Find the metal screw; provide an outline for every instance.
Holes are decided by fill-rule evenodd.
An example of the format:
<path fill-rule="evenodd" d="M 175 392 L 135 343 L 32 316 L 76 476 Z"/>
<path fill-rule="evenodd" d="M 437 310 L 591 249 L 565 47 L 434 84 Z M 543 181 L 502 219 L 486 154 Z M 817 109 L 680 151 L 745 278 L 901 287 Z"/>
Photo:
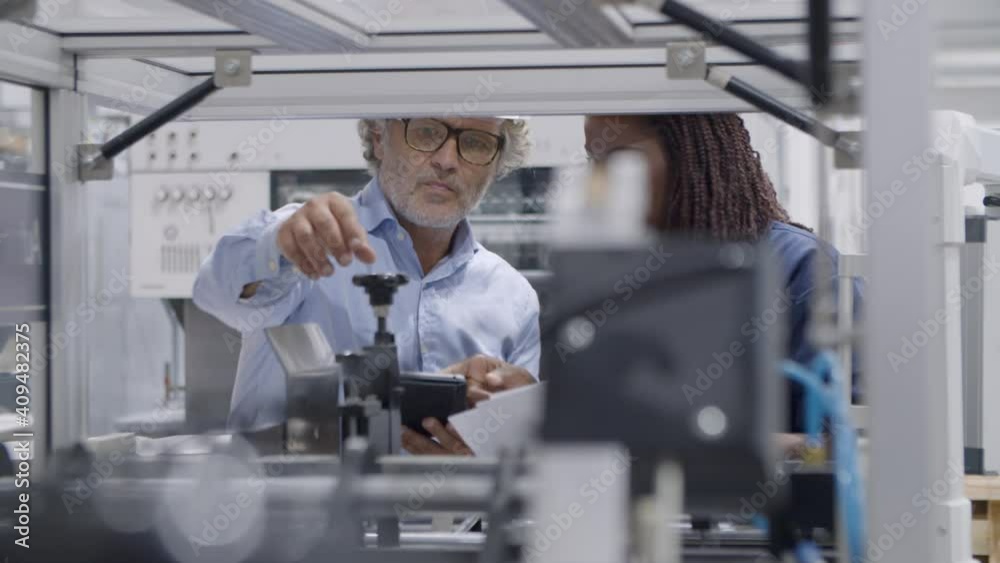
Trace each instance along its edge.
<path fill-rule="evenodd" d="M 231 59 L 224 62 L 223 69 L 226 74 L 230 76 L 234 76 L 239 74 L 241 67 L 239 60 L 235 59 Z"/>
<path fill-rule="evenodd" d="M 724 412 L 719 407 L 712 405 L 701 408 L 696 415 L 696 423 L 698 429 L 706 439 L 717 439 L 722 437 L 727 432 L 728 421 Z"/>
<path fill-rule="evenodd" d="M 678 61 L 680 66 L 689 66 L 695 61 L 696 55 L 694 49 L 687 47 L 682 50 L 678 55 Z"/>
<path fill-rule="evenodd" d="M 596 328 L 588 319 L 580 316 L 573 318 L 564 325 L 562 333 L 563 342 L 576 351 L 582 350 L 590 346 L 594 340 Z"/>

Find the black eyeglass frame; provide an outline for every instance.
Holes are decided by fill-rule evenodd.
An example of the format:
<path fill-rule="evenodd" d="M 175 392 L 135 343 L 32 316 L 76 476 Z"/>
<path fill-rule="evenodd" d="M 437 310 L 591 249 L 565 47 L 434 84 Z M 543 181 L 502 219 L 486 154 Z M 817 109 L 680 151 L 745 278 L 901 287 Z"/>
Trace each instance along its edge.
<path fill-rule="evenodd" d="M 400 118 L 404 125 L 404 139 L 409 147 L 420 152 L 431 153 L 435 152 L 447 143 L 452 137 L 456 137 L 456 149 L 459 156 L 464 161 L 477 166 L 488 166 L 494 162 L 505 146 L 504 137 L 480 129 L 462 128 L 455 128 L 444 122 L 431 118 L 419 118 L 435 122 L 445 127 L 447 131 L 447 135 L 437 147 L 431 150 L 414 147 L 410 142 L 408 136 L 408 130 L 410 122 L 413 118 Z M 479 163 L 468 160 L 462 153 L 460 135 L 466 132 L 473 132 L 490 136 L 497 140 L 497 148 L 492 157 L 486 163 Z"/>

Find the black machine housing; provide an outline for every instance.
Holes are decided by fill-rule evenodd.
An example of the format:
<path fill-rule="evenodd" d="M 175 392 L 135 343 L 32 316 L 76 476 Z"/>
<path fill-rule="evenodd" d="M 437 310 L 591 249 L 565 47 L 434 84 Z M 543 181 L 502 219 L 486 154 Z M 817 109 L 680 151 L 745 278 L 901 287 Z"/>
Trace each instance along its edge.
<path fill-rule="evenodd" d="M 685 239 L 664 239 L 649 246 L 629 249 L 564 249 L 552 254 L 554 274 L 550 305 L 542 330 L 542 372 L 549 379 L 542 433 L 544 442 L 624 442 L 633 457 L 633 493 L 641 493 L 650 486 L 652 467 L 661 460 L 678 460 L 684 469 L 686 512 L 711 517 L 739 513 L 741 500 L 761 490 L 757 483 L 767 483 L 779 465 L 773 437 L 785 415 L 784 388 L 777 363 L 779 344 L 784 341 L 783 320 L 774 305 L 780 297 L 774 260 L 763 246 L 739 243 L 719 243 Z"/>

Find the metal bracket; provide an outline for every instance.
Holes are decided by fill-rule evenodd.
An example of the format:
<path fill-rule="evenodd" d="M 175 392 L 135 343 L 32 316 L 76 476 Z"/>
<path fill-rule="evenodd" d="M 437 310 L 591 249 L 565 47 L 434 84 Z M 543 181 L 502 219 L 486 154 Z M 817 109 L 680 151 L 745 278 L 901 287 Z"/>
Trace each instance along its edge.
<path fill-rule="evenodd" d="M 855 147 L 856 151 L 853 153 L 843 150 L 834 150 L 834 168 L 838 170 L 857 170 L 862 168 L 861 155 L 860 147 L 861 131 L 844 131 L 838 132 L 836 144 L 838 147 L 848 145 Z"/>
<path fill-rule="evenodd" d="M 252 74 L 251 60 L 252 52 L 248 50 L 220 50 L 215 52 L 215 65 L 214 82 L 218 88 L 250 86 Z"/>
<path fill-rule="evenodd" d="M 675 42 L 667 44 L 667 77 L 671 79 L 704 79 L 707 73 L 707 69 L 705 49 L 705 44 L 701 42 Z"/>
<path fill-rule="evenodd" d="M 830 103 L 828 109 L 832 113 L 848 115 L 855 115 L 859 114 L 861 84 L 860 65 L 853 62 L 848 63 L 838 63 L 831 65 L 832 81 L 833 79 Z"/>
<path fill-rule="evenodd" d="M 102 155 L 101 150 L 102 145 L 98 144 L 80 144 L 76 146 L 76 154 L 78 163 L 78 173 L 80 181 L 101 181 L 113 179 L 113 162 Z"/>

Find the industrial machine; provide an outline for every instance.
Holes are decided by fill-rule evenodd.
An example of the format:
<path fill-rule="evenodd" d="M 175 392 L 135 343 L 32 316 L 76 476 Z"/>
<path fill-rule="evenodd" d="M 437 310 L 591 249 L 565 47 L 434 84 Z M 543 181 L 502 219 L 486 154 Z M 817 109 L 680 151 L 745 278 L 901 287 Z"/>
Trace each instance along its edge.
<path fill-rule="evenodd" d="M 738 499 L 751 497 L 785 470 L 770 441 L 781 417 L 774 339 L 780 335 L 779 327 L 748 346 L 724 378 L 716 379 L 709 404 L 686 405 L 680 388 L 695 382 L 695 366 L 711 360 L 711 352 L 737 338 L 741 319 L 771 293 L 774 281 L 769 260 L 752 247 L 667 239 L 659 251 L 671 257 L 612 317 L 587 330 L 588 312 L 613 297 L 613 281 L 645 261 L 651 251 L 644 246 L 616 253 L 561 250 L 553 257 L 559 298 L 543 335 L 549 384 L 542 426 L 519 447 L 492 460 L 398 457 L 401 401 L 405 412 L 405 379 L 396 366 L 394 340 L 385 321 L 395 287 L 407 280 L 395 275 L 360 276 L 354 282 L 365 287 L 380 323 L 372 345 L 359 352 L 339 355 L 335 364 L 312 353 L 317 335 L 283 326 L 270 337 L 287 368 L 287 426 L 297 429 L 272 456 L 264 454 L 242 436 L 208 435 L 150 441 L 133 437 L 59 452 L 31 509 L 46 516 L 34 534 L 40 560 L 104 561 L 141 555 L 144 561 L 322 561 L 334 556 L 356 561 L 501 561 L 530 560 L 594 562 L 633 556 L 654 561 L 684 553 L 684 560 L 712 559 L 705 540 L 740 558 L 763 560 L 790 547 L 770 541 L 745 518 L 725 519 L 745 509 Z M 420 514 L 477 513 L 485 520 L 484 532 L 421 535 Z M 663 330 L 662 317 L 697 312 L 704 319 L 682 331 Z M 332 426 L 348 428 L 337 455 L 317 453 Z M 775 486 L 764 512 L 779 515 L 788 486 Z M 615 416 L 596 418 L 585 414 L 609 404 L 620 406 Z M 600 275 L 578 283 L 596 259 L 605 264 Z M 539 542 L 554 522 L 560 537 Z M 706 287 L 727 287 L 725 300 Z M 816 536 L 831 554 L 831 536 Z M 600 543 L 588 541 L 597 529 L 603 534 Z M 621 378 L 602 377 L 613 368 Z M 700 517 L 696 527 L 685 514 Z"/>

